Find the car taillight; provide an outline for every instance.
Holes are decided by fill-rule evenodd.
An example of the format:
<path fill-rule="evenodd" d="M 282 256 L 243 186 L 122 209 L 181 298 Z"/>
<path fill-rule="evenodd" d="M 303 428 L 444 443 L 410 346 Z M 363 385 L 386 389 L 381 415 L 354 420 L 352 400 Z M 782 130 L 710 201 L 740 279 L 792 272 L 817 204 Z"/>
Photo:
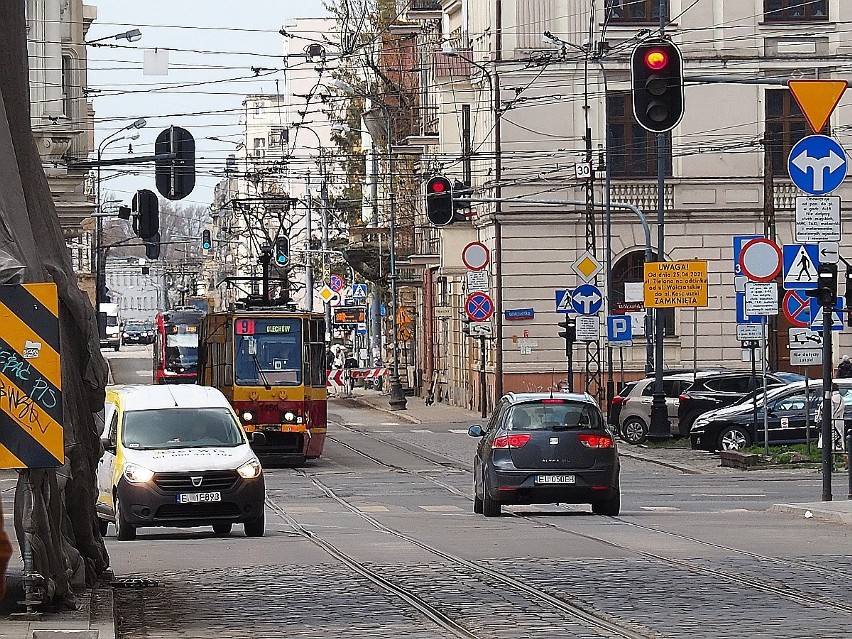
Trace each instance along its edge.
<path fill-rule="evenodd" d="M 618 395 L 617 395 L 613 397 L 612 401 L 612 405 L 615 406 L 622 405 L 620 404 L 626 403 L 626 398 Z"/>
<path fill-rule="evenodd" d="M 689 396 L 685 394 L 681 394 L 678 398 L 679 402 L 682 402 L 689 399 Z"/>
<path fill-rule="evenodd" d="M 614 443 L 612 437 L 605 435 L 583 434 L 579 434 L 578 437 L 579 441 L 585 446 L 589 448 L 614 448 Z"/>
<path fill-rule="evenodd" d="M 529 442 L 531 436 L 528 434 L 514 434 L 506 436 L 502 436 L 495 438 L 492 445 L 492 449 L 508 449 L 513 448 L 517 449 L 521 448 Z"/>

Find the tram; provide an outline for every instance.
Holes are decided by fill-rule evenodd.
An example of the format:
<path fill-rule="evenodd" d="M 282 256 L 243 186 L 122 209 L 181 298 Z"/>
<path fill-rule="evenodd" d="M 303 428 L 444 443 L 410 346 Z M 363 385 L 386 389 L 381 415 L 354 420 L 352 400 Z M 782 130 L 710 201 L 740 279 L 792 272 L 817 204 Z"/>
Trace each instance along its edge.
<path fill-rule="evenodd" d="M 200 325 L 205 313 L 194 307 L 175 307 L 177 308 L 159 313 L 156 317 L 154 325 L 155 337 L 153 347 L 153 384 L 164 384 L 195 383 L 197 378 L 198 340 Z"/>
<path fill-rule="evenodd" d="M 296 311 L 286 307 L 266 307 L 209 313 L 203 320 L 199 343 L 199 384 L 217 388 L 229 399 L 246 432 L 261 432 L 265 435 L 251 443 L 259 457 L 290 465 L 302 465 L 306 460 L 321 457 L 326 436 L 327 402 L 325 358 L 325 327 L 323 314 Z"/>

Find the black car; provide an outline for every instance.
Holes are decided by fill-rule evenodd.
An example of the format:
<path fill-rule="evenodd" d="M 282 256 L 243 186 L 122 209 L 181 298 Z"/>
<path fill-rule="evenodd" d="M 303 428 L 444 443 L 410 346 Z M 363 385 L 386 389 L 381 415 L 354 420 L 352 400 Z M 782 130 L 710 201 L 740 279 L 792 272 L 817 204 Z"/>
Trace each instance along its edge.
<path fill-rule="evenodd" d="M 500 399 L 485 429 L 478 425 L 470 426 L 469 435 L 481 438 L 474 461 L 474 512 L 490 517 L 500 516 L 502 504 L 563 503 L 591 503 L 593 513 L 615 516 L 620 510 L 619 460 L 613 432 L 608 429 L 598 406 L 590 395 L 570 394 L 510 394 Z"/>
<path fill-rule="evenodd" d="M 764 398 L 762 390 L 757 390 L 736 404 L 703 414 L 693 421 L 690 433 L 691 448 L 711 451 L 722 450 L 741 450 L 753 444 L 764 444 Z M 810 440 L 816 443 L 821 427 L 816 421 L 818 405 L 821 399 L 821 383 L 812 381 L 806 391 L 805 382 L 795 382 L 768 390 L 766 398 L 766 417 L 770 445 L 805 443 L 808 437 L 806 422 L 810 424 Z M 845 419 L 848 430 L 852 417 L 852 379 L 836 380 L 847 407 Z"/>
<path fill-rule="evenodd" d="M 144 344 L 142 345 L 152 344 L 154 340 L 154 330 L 152 325 L 140 322 L 126 322 L 123 328 L 122 337 L 123 344 Z"/>
<path fill-rule="evenodd" d="M 750 371 L 731 371 L 698 379 L 685 391 L 679 396 L 678 419 L 681 436 L 689 434 L 692 425 L 696 418 L 703 413 L 735 404 L 756 388 L 763 384 L 759 373 L 753 378 Z M 783 372 L 767 373 L 767 387 L 771 388 L 785 385 L 795 381 L 800 381 L 805 378 L 797 373 Z"/>

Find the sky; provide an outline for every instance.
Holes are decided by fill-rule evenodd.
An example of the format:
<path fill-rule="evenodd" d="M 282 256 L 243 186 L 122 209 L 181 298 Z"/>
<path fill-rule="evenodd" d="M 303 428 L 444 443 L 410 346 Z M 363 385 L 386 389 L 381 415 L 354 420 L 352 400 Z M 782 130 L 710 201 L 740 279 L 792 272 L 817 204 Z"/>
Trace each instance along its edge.
<path fill-rule="evenodd" d="M 95 110 L 95 148 L 108 136 L 143 117 L 148 124 L 142 129 L 120 133 L 104 147 L 102 157 L 127 157 L 131 143 L 134 155 L 151 155 L 158 132 L 172 125 L 190 130 L 196 141 L 197 179 L 195 189 L 182 203 L 206 206 L 212 202 L 213 187 L 221 178 L 226 158 L 241 140 L 239 120 L 243 95 L 276 91 L 276 80 L 283 91 L 283 40 L 279 31 L 289 19 L 327 16 L 321 0 L 147 0 L 136 2 L 125 0 L 88 0 L 87 4 L 96 5 L 98 16 L 87 34 L 87 41 L 108 37 L 137 27 L 143 34 L 137 42 L 109 39 L 98 44 L 118 46 L 90 46 L 88 52 L 88 80 L 86 90 Z M 102 191 L 128 205 L 136 189 L 155 190 L 153 165 L 143 165 L 118 172 L 104 169 Z M 144 51 L 168 51 L 169 75 L 143 75 Z M 138 131 L 138 140 L 128 137 Z M 213 136 L 226 141 L 210 140 Z"/>

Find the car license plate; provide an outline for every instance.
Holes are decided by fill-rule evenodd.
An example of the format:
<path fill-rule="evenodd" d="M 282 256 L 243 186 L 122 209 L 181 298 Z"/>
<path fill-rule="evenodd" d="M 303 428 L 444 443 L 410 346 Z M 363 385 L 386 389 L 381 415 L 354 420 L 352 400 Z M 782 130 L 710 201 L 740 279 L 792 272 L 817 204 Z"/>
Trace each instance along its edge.
<path fill-rule="evenodd" d="M 218 502 L 221 501 L 221 492 L 215 492 L 191 493 L 181 493 L 177 495 L 177 503 L 181 504 L 198 503 Z"/>
<path fill-rule="evenodd" d="M 535 480 L 535 484 L 575 484 L 575 475 L 538 475 Z"/>

